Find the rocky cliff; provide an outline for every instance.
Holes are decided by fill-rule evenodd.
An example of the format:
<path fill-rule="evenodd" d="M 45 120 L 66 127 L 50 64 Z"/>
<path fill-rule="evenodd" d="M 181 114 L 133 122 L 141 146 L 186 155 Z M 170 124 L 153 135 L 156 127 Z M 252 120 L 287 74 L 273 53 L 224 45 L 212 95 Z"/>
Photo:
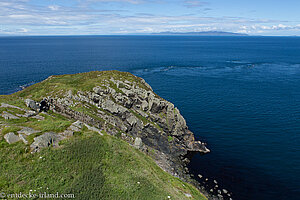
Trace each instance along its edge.
<path fill-rule="evenodd" d="M 78 120 L 102 130 L 111 135 L 119 135 L 125 140 L 146 152 L 155 152 L 155 159 L 160 166 L 167 171 L 172 174 L 179 177 L 184 176 L 183 168 L 189 161 L 189 157 L 192 153 L 197 152 L 206 153 L 210 151 L 199 141 L 195 141 L 194 135 L 188 128 L 185 120 L 176 107 L 171 103 L 163 99 L 154 93 L 151 87 L 142 79 L 131 75 L 134 81 L 128 81 L 122 76 L 118 78 L 112 77 L 101 82 L 95 82 L 95 86 L 89 91 L 78 91 L 74 93 L 69 89 L 62 97 L 54 96 L 47 96 L 44 100 L 51 110 L 53 110 L 70 118 Z M 83 110 L 87 110 L 86 114 Z"/>
<path fill-rule="evenodd" d="M 33 142 L 30 145 L 32 152 L 37 152 L 42 148 L 48 146 L 58 146 L 60 140 L 70 137 L 84 126 L 102 135 L 105 134 L 112 135 L 121 138 L 138 149 L 151 156 L 162 169 L 173 175 L 185 180 L 191 180 L 186 166 L 193 154 L 198 152 L 205 153 L 209 152 L 204 143 L 195 140 L 193 133 L 189 130 L 183 117 L 178 109 L 170 102 L 158 96 L 144 80 L 129 73 L 114 71 L 107 71 L 103 72 L 92 72 L 81 74 L 58 76 L 52 76 L 40 83 L 32 86 L 17 94 L 31 111 L 25 110 L 23 114 L 16 116 L 6 112 L 1 116 L 9 118 L 30 117 L 39 117 L 38 113 L 42 112 L 46 114 L 49 111 L 59 114 L 76 121 L 67 129 L 58 133 L 47 132 L 34 138 Z M 8 142 L 10 140 L 16 141 L 20 140 L 12 133 L 6 136 Z M 27 130 L 18 137 L 29 135 L 31 130 Z M 22 109 L 15 106 L 15 109 Z M 24 141 L 29 142 L 25 138 Z"/>

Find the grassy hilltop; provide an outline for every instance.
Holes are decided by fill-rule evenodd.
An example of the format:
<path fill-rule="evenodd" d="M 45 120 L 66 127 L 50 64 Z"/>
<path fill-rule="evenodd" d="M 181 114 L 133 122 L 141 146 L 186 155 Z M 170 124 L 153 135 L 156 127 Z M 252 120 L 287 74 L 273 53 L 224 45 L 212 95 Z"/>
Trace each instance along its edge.
<path fill-rule="evenodd" d="M 47 132 L 60 133 L 69 131 L 76 120 L 68 118 L 50 110 L 46 112 L 40 112 L 28 117 L 24 115 L 30 111 L 23 101 L 28 98 L 39 101 L 48 96 L 62 96 L 67 92 L 71 90 L 73 94 L 79 91 L 88 91 L 110 79 L 126 80 L 130 82 L 134 82 L 142 88 L 148 89 L 139 78 L 127 73 L 112 71 L 107 72 L 93 72 L 70 75 L 54 76 L 14 94 L 0 96 L 0 191 L 9 194 L 22 192 L 27 193 L 70 193 L 75 195 L 75 199 L 134 199 L 138 200 L 143 199 L 155 200 L 172 199 L 207 199 L 193 186 L 184 182 L 161 169 L 152 158 L 121 139 L 119 134 L 110 136 L 104 129 L 100 134 L 84 125 L 79 129 L 72 129 L 72 137 L 67 137 L 59 141 L 59 146 L 43 148 L 40 152 L 31 153 L 31 145 L 37 137 Z M 11 144 L 7 143 L 4 136 L 11 132 L 17 136 L 21 134 L 24 126 L 37 131 L 26 136 L 25 142 L 20 140 Z M 85 112 L 92 115 L 92 111 L 80 104 L 74 107 L 77 111 Z M 112 82 L 107 83 L 117 91 L 122 92 Z M 5 117 L 5 113 L 15 116 Z"/>

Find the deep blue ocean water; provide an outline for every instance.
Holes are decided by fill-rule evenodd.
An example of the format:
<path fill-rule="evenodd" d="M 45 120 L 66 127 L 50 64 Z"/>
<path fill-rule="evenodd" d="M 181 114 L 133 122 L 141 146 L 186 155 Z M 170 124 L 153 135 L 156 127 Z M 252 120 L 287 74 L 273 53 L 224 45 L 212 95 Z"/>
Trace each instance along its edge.
<path fill-rule="evenodd" d="M 300 41 L 300 37 L 222 37 L 176 36 L 75 36 L 73 37 L 0 37 L 0 94 L 9 94 L 19 90 L 21 86 L 38 82 L 54 74 L 76 73 L 94 70 L 109 70 L 113 69 L 130 72 L 145 79 L 160 96 L 172 102 L 178 107 L 185 118 L 189 127 L 195 134 L 197 138 L 207 143 L 212 152 L 204 156 L 196 155 L 189 166 L 195 174 L 201 174 L 211 180 L 216 179 L 221 187 L 226 189 L 233 193 L 234 199 L 248 200 L 283 199 L 292 200 L 300 199 Z"/>

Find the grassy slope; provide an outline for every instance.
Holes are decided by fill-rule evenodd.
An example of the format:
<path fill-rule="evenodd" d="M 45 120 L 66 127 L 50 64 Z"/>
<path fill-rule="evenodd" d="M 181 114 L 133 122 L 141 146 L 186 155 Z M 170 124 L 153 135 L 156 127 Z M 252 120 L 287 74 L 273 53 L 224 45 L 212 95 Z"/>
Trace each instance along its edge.
<path fill-rule="evenodd" d="M 115 137 L 107 135 L 101 136 L 88 130 L 85 128 L 75 136 L 69 139 L 62 141 L 60 148 L 52 149 L 54 148 L 44 149 L 42 152 L 32 155 L 29 150 L 29 145 L 25 145 L 21 141 L 11 145 L 7 144 L 3 137 L 5 133 L 18 131 L 20 126 L 32 127 L 41 131 L 41 133 L 34 134 L 28 137 L 29 142 L 33 142 L 33 137 L 47 131 L 62 132 L 73 122 L 57 114 L 50 112 L 48 115 L 39 114 L 44 116 L 45 120 L 30 119 L 5 120 L 0 116 L 0 128 L 2 122 L 2 132 L 0 132 L 0 191 L 7 193 L 15 193 L 20 192 L 27 193 L 31 190 L 36 193 L 44 192 L 51 193 L 74 193 L 77 199 L 168 199 L 168 195 L 173 199 L 206 199 L 196 188 L 172 176 L 160 169 L 150 157 L 132 147 L 125 142 Z M 23 91 L 7 96 L 0 96 L 0 103 L 4 102 L 27 109 L 22 100 L 18 97 L 31 97 L 37 100 L 44 96 L 52 90 L 59 91 L 80 88 L 84 88 L 81 90 L 91 90 L 97 83 L 112 76 L 116 78 L 121 78 L 125 76 L 133 81 L 138 81 L 138 79 L 129 74 L 125 73 L 120 77 L 120 72 L 94 72 L 82 74 L 58 76 L 52 79 L 32 86 Z M 21 111 L 10 108 L 0 108 L 0 113 L 7 111 L 14 114 Z M 185 193 L 191 194 L 192 198 L 185 197 Z"/>
<path fill-rule="evenodd" d="M 123 141 L 108 135 L 102 136 L 90 132 L 84 131 L 85 132 L 68 140 L 62 142 L 61 147 L 56 149 L 50 148 L 33 155 L 29 153 L 28 148 L 21 142 L 12 145 L 8 145 L 1 136 L 0 147 L 0 191 L 5 191 L 6 193 L 27 192 L 31 190 L 39 192 L 56 193 L 74 193 L 77 199 L 155 199 L 167 199 L 167 195 L 174 199 L 192 199 L 186 197 L 184 193 L 188 193 L 192 195 L 194 199 L 205 199 L 198 190 L 193 187 L 170 175 L 159 168 L 152 159 L 141 152 L 133 148 Z"/>
<path fill-rule="evenodd" d="M 111 71 L 94 71 L 90 72 L 75 74 L 61 75 L 53 76 L 45 81 L 35 84 L 29 87 L 24 90 L 14 93 L 18 96 L 23 97 L 29 97 L 35 100 L 41 100 L 41 98 L 47 96 L 52 93 L 59 94 L 65 94 L 69 89 L 75 93 L 79 90 L 82 91 L 92 91 L 93 88 L 100 85 L 104 83 L 109 83 L 111 88 L 116 88 L 116 85 L 109 81 L 112 78 L 119 80 L 127 80 L 131 82 L 135 82 L 139 87 L 147 89 L 141 82 L 141 79 L 127 72 Z"/>

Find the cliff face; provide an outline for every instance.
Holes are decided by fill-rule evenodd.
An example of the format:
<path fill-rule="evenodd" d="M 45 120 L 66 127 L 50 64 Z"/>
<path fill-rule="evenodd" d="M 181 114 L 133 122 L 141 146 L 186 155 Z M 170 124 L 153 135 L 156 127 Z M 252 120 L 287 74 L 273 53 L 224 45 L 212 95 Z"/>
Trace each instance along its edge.
<path fill-rule="evenodd" d="M 22 100 L 32 111 L 27 111 L 20 117 L 29 117 L 40 116 L 36 114 L 42 112 L 53 111 L 77 122 L 72 124 L 68 129 L 57 133 L 46 133 L 34 138 L 34 142 L 30 145 L 32 152 L 38 151 L 42 148 L 50 145 L 57 146 L 59 141 L 65 138 L 70 137 L 84 126 L 100 134 L 107 134 L 122 138 L 130 144 L 151 156 L 161 168 L 175 176 L 185 180 L 189 179 L 186 166 L 192 154 L 197 152 L 204 153 L 210 152 L 201 141 L 195 141 L 194 135 L 188 128 L 185 120 L 176 107 L 171 103 L 163 99 L 153 92 L 152 88 L 141 78 L 139 78 L 129 73 L 114 71 L 107 71 L 105 72 L 92 72 L 81 74 L 58 76 L 52 76 L 40 83 L 25 89 L 17 94 Z"/>
<path fill-rule="evenodd" d="M 111 77 L 95 84 L 91 91 L 78 91 L 74 94 L 71 90 L 67 90 L 66 93 L 59 97 L 55 95 L 45 97 L 43 102 L 49 106 L 49 109 L 73 119 L 78 120 L 102 130 L 111 135 L 118 135 L 122 138 L 153 157 L 161 168 L 176 176 L 183 177 L 186 175 L 184 166 L 189 162 L 189 156 L 193 153 L 197 152 L 206 153 L 210 151 L 199 141 L 195 141 L 194 135 L 188 128 L 185 120 L 176 107 L 171 103 L 163 99 L 154 93 L 152 89 L 143 79 L 132 76 L 134 78 L 131 81 L 121 76 L 119 78 Z"/>

